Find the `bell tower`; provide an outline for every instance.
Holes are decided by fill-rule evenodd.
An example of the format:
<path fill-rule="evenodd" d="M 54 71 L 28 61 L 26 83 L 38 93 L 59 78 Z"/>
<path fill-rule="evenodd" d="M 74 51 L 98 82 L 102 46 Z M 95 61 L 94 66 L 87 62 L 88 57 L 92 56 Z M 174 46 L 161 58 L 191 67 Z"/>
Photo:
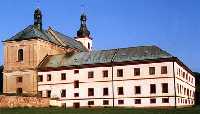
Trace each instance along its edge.
<path fill-rule="evenodd" d="M 77 32 L 77 35 L 76 40 L 82 43 L 88 50 L 89 51 L 93 50 L 92 49 L 92 38 L 90 36 L 90 32 L 87 28 L 86 22 L 87 20 L 87 16 L 84 14 L 82 14 L 80 19 L 81 23 L 80 28 Z"/>
<path fill-rule="evenodd" d="M 38 30 L 42 30 L 42 14 L 39 8 L 37 8 L 34 13 L 34 25 Z"/>

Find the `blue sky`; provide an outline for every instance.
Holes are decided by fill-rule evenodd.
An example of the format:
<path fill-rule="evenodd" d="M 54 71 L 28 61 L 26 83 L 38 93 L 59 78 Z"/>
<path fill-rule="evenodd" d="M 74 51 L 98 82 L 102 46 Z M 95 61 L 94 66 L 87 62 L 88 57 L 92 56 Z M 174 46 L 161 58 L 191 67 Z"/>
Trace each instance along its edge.
<path fill-rule="evenodd" d="M 156 45 L 181 59 L 186 65 L 194 71 L 200 71 L 200 7 L 200 0 L 40 0 L 39 5 L 38 5 L 42 11 L 43 15 L 43 22 L 44 28 L 51 26 L 55 29 L 69 36 L 74 37 L 80 25 L 79 19 L 82 11 L 81 4 L 85 4 L 85 11 L 88 17 L 88 27 L 94 39 L 94 46 L 95 50 L 125 47 L 131 47 L 143 45 Z M 1 3 L 0 12 L 1 14 L 0 19 L 0 39 L 3 40 L 9 38 L 27 26 L 33 23 L 33 13 L 37 6 L 36 4 L 36 0 L 1 0 L 0 5 Z M 0 52 L 2 55 L 0 58 L 0 64 L 3 64 L 3 43 L 0 46 Z"/>

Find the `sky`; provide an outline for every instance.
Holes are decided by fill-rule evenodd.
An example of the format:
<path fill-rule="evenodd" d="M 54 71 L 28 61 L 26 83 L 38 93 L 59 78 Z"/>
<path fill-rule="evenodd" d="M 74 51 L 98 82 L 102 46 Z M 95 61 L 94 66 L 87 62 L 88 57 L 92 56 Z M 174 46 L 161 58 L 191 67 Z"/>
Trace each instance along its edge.
<path fill-rule="evenodd" d="M 34 10 L 38 7 L 42 10 L 43 18 L 43 28 L 46 29 L 51 26 L 56 30 L 72 37 L 76 37 L 76 32 L 80 26 L 80 17 L 81 13 L 85 12 L 88 18 L 87 25 L 91 33 L 91 37 L 93 37 L 93 46 L 94 50 L 98 50 L 116 48 L 141 46 L 152 45 L 157 45 L 162 49 L 177 57 L 193 71 L 200 72 L 200 0 L 38 0 L 40 2 L 36 2 L 37 0 L 1 0 L 0 15 L 0 40 L 2 41 L 11 37 L 29 25 L 33 24 L 33 16 Z M 3 64 L 3 44 L 1 41 L 0 48 L 0 64 Z M 80 7 L 84 5 L 85 7 Z"/>

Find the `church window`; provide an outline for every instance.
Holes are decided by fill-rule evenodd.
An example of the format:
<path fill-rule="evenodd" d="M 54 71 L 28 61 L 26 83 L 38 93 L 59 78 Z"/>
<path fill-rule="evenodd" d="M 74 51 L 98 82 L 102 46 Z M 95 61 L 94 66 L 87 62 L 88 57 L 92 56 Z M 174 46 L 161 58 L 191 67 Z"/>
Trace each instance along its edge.
<path fill-rule="evenodd" d="M 51 81 L 51 74 L 48 74 L 47 77 L 47 81 Z"/>
<path fill-rule="evenodd" d="M 49 98 L 51 97 L 51 90 L 47 90 L 47 94 L 46 92 L 47 98 Z"/>
<path fill-rule="evenodd" d="M 141 94 L 141 87 L 139 86 L 135 86 L 135 94 Z"/>
<path fill-rule="evenodd" d="M 43 80 L 43 75 L 39 75 L 38 78 L 38 82 L 42 82 Z"/>
<path fill-rule="evenodd" d="M 22 83 L 22 79 L 23 81 L 22 77 L 17 77 L 16 80 L 17 83 Z"/>
<path fill-rule="evenodd" d="M 88 88 L 88 96 L 94 96 L 94 88 Z"/>
<path fill-rule="evenodd" d="M 92 71 L 88 72 L 88 78 L 94 78 L 94 73 L 95 72 Z"/>
<path fill-rule="evenodd" d="M 118 87 L 118 95 L 124 95 L 123 87 Z"/>
<path fill-rule="evenodd" d="M 118 69 L 117 72 L 117 77 L 123 77 L 123 69 Z"/>
<path fill-rule="evenodd" d="M 161 69 L 161 74 L 167 74 L 167 66 L 162 66 Z"/>
<path fill-rule="evenodd" d="M 155 94 L 156 92 L 156 84 L 150 84 L 150 92 L 151 94 Z"/>
<path fill-rule="evenodd" d="M 168 83 L 162 83 L 162 93 L 168 93 Z"/>
<path fill-rule="evenodd" d="M 90 47 L 90 43 L 88 43 L 88 49 L 90 49 L 91 45 Z"/>
<path fill-rule="evenodd" d="M 61 97 L 66 97 L 66 90 L 64 88 L 61 92 Z"/>
<path fill-rule="evenodd" d="M 61 73 L 61 80 L 66 80 L 66 73 Z"/>
<path fill-rule="evenodd" d="M 154 75 L 155 73 L 155 67 L 149 67 L 149 75 Z"/>
<path fill-rule="evenodd" d="M 134 76 L 139 76 L 140 74 L 140 68 L 134 68 Z"/>
<path fill-rule="evenodd" d="M 79 82 L 80 81 L 76 80 L 74 82 L 74 88 L 79 88 Z"/>
<path fill-rule="evenodd" d="M 18 52 L 18 61 L 23 61 L 23 49 L 19 49 Z"/>

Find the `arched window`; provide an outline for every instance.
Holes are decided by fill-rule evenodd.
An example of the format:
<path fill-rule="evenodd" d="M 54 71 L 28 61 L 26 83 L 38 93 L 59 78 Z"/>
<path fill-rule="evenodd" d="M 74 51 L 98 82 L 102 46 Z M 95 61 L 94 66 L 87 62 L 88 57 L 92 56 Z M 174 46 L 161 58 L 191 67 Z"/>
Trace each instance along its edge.
<path fill-rule="evenodd" d="M 88 43 L 88 49 L 90 49 L 90 43 Z"/>
<path fill-rule="evenodd" d="M 18 61 L 23 61 L 23 49 L 19 49 L 18 52 Z"/>

